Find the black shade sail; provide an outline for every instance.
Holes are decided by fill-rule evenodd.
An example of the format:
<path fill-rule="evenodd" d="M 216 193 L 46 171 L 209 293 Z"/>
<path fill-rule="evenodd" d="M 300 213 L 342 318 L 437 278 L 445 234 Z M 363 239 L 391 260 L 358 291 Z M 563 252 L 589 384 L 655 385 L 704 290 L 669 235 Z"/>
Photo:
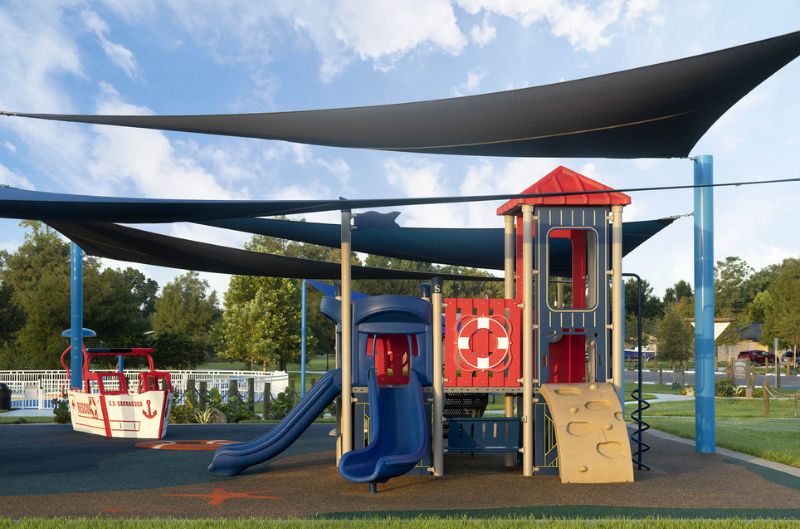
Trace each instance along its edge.
<path fill-rule="evenodd" d="M 481 202 L 540 197 L 604 194 L 607 190 L 542 193 L 430 197 L 422 197 L 334 200 L 209 200 L 163 199 L 93 196 L 31 191 L 0 185 L 0 218 L 11 218 L 47 221 L 136 223 L 197 222 L 245 217 L 288 215 L 315 212 L 427 204 Z M 665 188 L 637 188 L 618 192 L 652 190 Z M 670 186 L 670 188 L 684 188 L 693 186 Z M 734 185 L 733 183 L 722 183 L 717 186 Z"/>
<path fill-rule="evenodd" d="M 352 232 L 352 247 L 354 251 L 405 259 L 479 268 L 502 270 L 504 266 L 503 228 L 391 228 L 387 229 L 357 229 Z M 340 225 L 320 223 L 265 219 L 241 218 L 206 222 L 207 225 L 336 248 L 340 246 Z M 627 255 L 645 241 L 673 222 L 675 217 L 661 219 L 623 223 L 623 255 Z M 555 256 L 550 268 L 557 270 L 570 270 L 568 242 L 555 239 L 551 255 Z"/>
<path fill-rule="evenodd" d="M 703 55 L 604 75 L 548 85 L 480 95 L 401 104 L 290 112 L 216 115 L 158 116 L 114 116 L 10 113 L 6 114 L 45 119 L 269 139 L 330 146 L 412 152 L 491 156 L 546 157 L 657 158 L 684 157 L 722 114 L 760 83 L 800 55 L 800 31 Z"/>
<path fill-rule="evenodd" d="M 307 279 L 341 279 L 341 268 L 338 264 L 250 251 L 177 238 L 108 223 L 72 222 L 47 222 L 54 228 L 76 243 L 90 255 L 131 262 L 189 270 L 230 274 Z M 449 280 L 486 281 L 498 281 L 502 278 L 392 270 L 370 267 L 352 266 L 352 279 L 375 279 L 380 280 L 403 279 L 427 280 L 434 276 Z"/>

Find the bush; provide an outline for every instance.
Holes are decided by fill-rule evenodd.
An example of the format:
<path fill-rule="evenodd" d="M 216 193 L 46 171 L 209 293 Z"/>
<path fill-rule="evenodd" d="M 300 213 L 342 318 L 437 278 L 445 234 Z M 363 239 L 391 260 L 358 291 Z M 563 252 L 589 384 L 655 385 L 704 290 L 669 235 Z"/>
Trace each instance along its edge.
<path fill-rule="evenodd" d="M 286 417 L 291 410 L 295 405 L 297 393 L 290 385 L 285 391 L 277 395 L 277 397 L 270 403 L 269 408 L 266 414 L 266 419 L 281 420 Z"/>
<path fill-rule="evenodd" d="M 55 398 L 52 399 L 54 418 L 54 422 L 61 424 L 66 424 L 71 422 L 71 416 L 68 398 Z"/>
<path fill-rule="evenodd" d="M 197 412 L 196 408 L 189 403 L 173 405 L 170 415 L 169 420 L 172 424 L 181 424 L 194 422 L 195 413 Z"/>
<path fill-rule="evenodd" d="M 737 385 L 729 380 L 723 378 L 716 380 L 715 387 L 715 395 L 718 397 L 732 397 L 736 396 L 737 392 Z"/>

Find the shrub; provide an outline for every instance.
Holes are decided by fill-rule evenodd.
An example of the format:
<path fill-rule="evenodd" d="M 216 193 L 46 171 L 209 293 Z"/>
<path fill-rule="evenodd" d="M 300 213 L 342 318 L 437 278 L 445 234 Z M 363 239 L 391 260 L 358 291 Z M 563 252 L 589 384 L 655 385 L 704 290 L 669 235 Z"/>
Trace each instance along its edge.
<path fill-rule="evenodd" d="M 732 397 L 736 396 L 737 390 L 737 385 L 726 379 L 717 379 L 715 385 L 715 395 L 718 397 Z"/>
<path fill-rule="evenodd" d="M 281 420 L 286 417 L 294 406 L 296 399 L 296 392 L 290 385 L 285 391 L 277 395 L 277 396 L 270 404 L 269 409 L 266 414 L 266 418 L 276 420 Z"/>
<path fill-rule="evenodd" d="M 71 416 L 69 404 L 69 400 L 66 398 L 56 398 L 52 399 L 54 418 L 54 422 L 61 424 L 66 424 L 71 422 Z"/>

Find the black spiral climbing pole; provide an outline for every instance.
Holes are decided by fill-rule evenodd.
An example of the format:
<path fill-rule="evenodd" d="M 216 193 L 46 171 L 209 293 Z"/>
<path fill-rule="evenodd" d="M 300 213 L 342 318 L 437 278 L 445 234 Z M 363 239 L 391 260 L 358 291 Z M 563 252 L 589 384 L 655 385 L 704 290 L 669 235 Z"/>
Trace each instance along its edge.
<path fill-rule="evenodd" d="M 638 363 L 637 376 L 637 386 L 631 393 L 631 397 L 636 403 L 636 409 L 631 413 L 631 418 L 637 426 L 631 436 L 635 448 L 632 455 L 633 462 L 637 465 L 638 470 L 650 470 L 650 467 L 643 462 L 643 454 L 652 448 L 643 440 L 643 433 L 649 429 L 650 425 L 643 420 L 643 411 L 647 410 L 651 406 L 648 402 L 642 398 L 642 371 L 643 367 L 642 350 L 642 285 L 641 278 L 636 274 L 630 273 L 626 273 L 621 275 L 635 278 L 637 282 L 637 349 L 638 353 L 637 358 Z"/>

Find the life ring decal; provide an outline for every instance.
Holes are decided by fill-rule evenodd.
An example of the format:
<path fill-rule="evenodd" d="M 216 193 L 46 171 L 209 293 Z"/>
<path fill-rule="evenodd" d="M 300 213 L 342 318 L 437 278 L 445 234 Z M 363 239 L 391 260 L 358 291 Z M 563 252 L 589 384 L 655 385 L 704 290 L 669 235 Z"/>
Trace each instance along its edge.
<path fill-rule="evenodd" d="M 457 338 L 456 362 L 459 368 L 471 371 L 504 371 L 511 362 L 510 348 L 511 344 L 509 334 L 511 323 L 503 316 L 485 316 L 465 315 L 460 318 L 458 324 L 459 328 Z M 481 331 L 489 332 L 488 349 L 477 348 L 473 338 Z"/>

